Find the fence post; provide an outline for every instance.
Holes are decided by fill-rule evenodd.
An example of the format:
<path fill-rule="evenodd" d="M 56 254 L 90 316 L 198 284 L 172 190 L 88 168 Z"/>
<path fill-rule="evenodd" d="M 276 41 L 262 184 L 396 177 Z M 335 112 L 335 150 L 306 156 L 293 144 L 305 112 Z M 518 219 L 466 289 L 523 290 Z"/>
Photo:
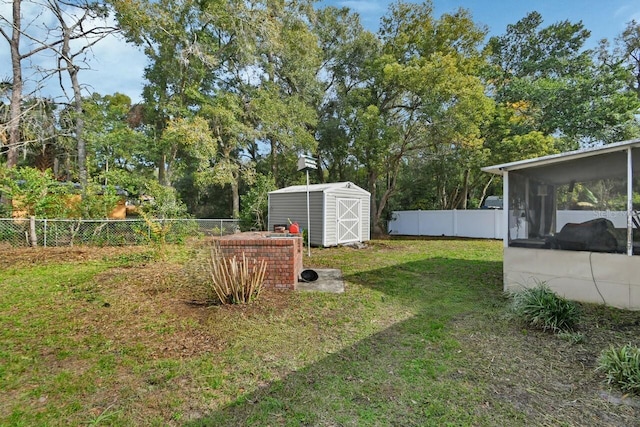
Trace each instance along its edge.
<path fill-rule="evenodd" d="M 37 239 L 35 223 L 35 216 L 30 216 L 29 238 L 29 239 L 31 247 L 37 247 Z"/>
<path fill-rule="evenodd" d="M 47 221 L 46 217 L 43 221 L 43 246 L 46 247 L 47 247 Z"/>

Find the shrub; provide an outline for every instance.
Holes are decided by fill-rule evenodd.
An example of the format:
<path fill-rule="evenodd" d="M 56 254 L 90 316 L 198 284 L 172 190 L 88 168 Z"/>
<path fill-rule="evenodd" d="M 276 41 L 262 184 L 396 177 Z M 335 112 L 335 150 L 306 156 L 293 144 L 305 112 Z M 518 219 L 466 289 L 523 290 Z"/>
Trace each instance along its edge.
<path fill-rule="evenodd" d="M 555 293 L 544 283 L 540 283 L 536 286 L 514 294 L 513 297 L 513 312 L 520 318 L 533 327 L 555 332 L 572 331 L 580 317 L 580 313 L 579 306 L 575 303 L 559 296 Z"/>
<path fill-rule="evenodd" d="M 258 230 L 266 230 L 268 215 L 268 193 L 277 189 L 275 181 L 271 175 L 266 176 L 258 175 L 255 182 L 246 194 L 242 198 L 242 209 L 240 213 L 240 225 L 245 230 L 254 228 Z"/>
<path fill-rule="evenodd" d="M 622 391 L 635 394 L 640 394 L 640 348 L 628 344 L 618 348 L 612 346 L 608 349 L 603 351 L 599 358 L 597 370 L 604 372 L 608 383 L 616 385 L 620 387 Z"/>
<path fill-rule="evenodd" d="M 243 252 L 241 260 L 237 260 L 235 256 L 231 258 L 224 257 L 221 252 L 219 245 L 214 243 L 208 262 L 209 281 L 206 283 L 208 296 L 210 300 L 216 300 L 223 304 L 231 304 L 248 303 L 258 297 L 261 292 L 267 265 L 265 261 L 247 260 Z"/>
<path fill-rule="evenodd" d="M 15 216 L 26 217 L 34 215 L 41 217 L 65 217 L 68 207 L 66 202 L 69 195 L 69 188 L 58 183 L 54 178 L 50 170 L 43 172 L 29 166 L 0 171 L 0 192 L 7 198 L 12 199 L 12 203 L 4 208 L 6 217 L 10 210 Z"/>

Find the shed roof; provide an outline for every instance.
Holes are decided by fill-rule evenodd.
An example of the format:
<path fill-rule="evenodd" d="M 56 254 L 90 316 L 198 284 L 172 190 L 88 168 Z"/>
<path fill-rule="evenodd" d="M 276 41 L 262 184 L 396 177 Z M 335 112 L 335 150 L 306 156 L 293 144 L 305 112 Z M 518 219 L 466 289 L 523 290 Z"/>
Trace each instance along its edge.
<path fill-rule="evenodd" d="M 309 192 L 329 192 L 340 189 L 353 189 L 363 193 L 370 194 L 369 192 L 356 185 L 351 182 L 338 182 L 334 183 L 312 184 L 308 186 Z M 269 192 L 269 194 L 295 193 L 308 191 L 306 185 L 295 185 Z"/>
<path fill-rule="evenodd" d="M 544 182 L 559 184 L 568 183 L 572 181 L 583 182 L 596 179 L 622 177 L 626 176 L 627 157 L 625 153 L 628 148 L 640 148 L 640 139 L 635 139 L 589 148 L 572 151 L 530 159 L 490 166 L 482 168 L 483 171 L 500 175 L 512 171 L 522 171 Z M 633 150 L 634 174 L 636 169 L 640 168 L 640 150 Z"/>

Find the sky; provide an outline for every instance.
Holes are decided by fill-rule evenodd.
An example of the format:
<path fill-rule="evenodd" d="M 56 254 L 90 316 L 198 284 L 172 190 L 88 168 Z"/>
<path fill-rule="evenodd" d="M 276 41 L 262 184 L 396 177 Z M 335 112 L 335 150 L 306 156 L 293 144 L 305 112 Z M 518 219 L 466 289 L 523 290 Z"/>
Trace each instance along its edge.
<path fill-rule="evenodd" d="M 503 34 L 508 24 L 513 24 L 532 11 L 538 11 L 544 20 L 543 26 L 566 20 L 573 22 L 581 21 L 592 34 L 590 40 L 591 46 L 595 46 L 600 39 L 606 38 L 611 41 L 623 31 L 627 23 L 633 19 L 640 22 L 640 1 L 636 0 L 443 0 L 433 0 L 434 14 L 436 18 L 445 13 L 455 12 L 459 8 L 468 9 L 477 24 L 487 26 L 490 36 Z M 82 70 L 79 75 L 81 81 L 86 87 L 85 93 L 97 92 L 103 95 L 119 92 L 128 95 L 134 103 L 139 102 L 143 84 L 143 71 L 147 61 L 140 49 L 126 43 L 121 39 L 111 37 L 95 46 L 91 55 L 88 59 L 91 70 Z M 347 7 L 360 14 L 362 24 L 368 29 L 374 32 L 378 29 L 379 20 L 386 12 L 392 0 L 371 1 L 365 0 L 322 0 L 317 3 L 318 7 L 329 6 Z M 11 78 L 9 46 L 7 42 L 0 39 L 0 81 Z M 0 15 L 11 17 L 11 1 L 0 0 Z M 39 11 L 23 10 L 25 15 L 32 13 L 36 16 Z M 44 91 L 56 92 L 54 87 L 48 87 Z M 25 69 L 25 77 L 29 79 L 29 73 Z"/>

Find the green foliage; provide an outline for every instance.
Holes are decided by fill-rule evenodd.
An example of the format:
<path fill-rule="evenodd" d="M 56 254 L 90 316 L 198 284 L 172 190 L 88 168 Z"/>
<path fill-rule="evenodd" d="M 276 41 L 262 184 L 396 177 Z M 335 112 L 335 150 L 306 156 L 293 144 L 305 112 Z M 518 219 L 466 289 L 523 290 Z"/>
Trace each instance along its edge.
<path fill-rule="evenodd" d="M 88 219 L 99 219 L 108 218 L 110 214 L 116 207 L 120 203 L 124 203 L 124 195 L 118 195 L 115 187 L 111 186 L 104 186 L 94 183 L 89 183 L 84 195 L 82 196 L 79 204 L 76 209 L 77 214 L 76 217 Z"/>
<path fill-rule="evenodd" d="M 248 229 L 255 228 L 259 230 L 265 230 L 267 226 L 268 208 L 268 193 L 277 189 L 274 180 L 272 176 L 258 175 L 254 184 L 245 196 L 241 197 L 242 205 L 240 215 L 240 224 L 243 229 Z"/>
<path fill-rule="evenodd" d="M 107 218 L 117 205 L 124 202 L 124 196 L 118 195 L 115 187 L 100 185 L 94 182 L 89 182 L 84 194 L 80 194 L 80 189 L 70 183 L 60 183 L 53 178 L 50 169 L 44 172 L 28 167 L 22 167 L 8 170 L 0 171 L 0 191 L 12 200 L 12 209 L 15 215 L 27 216 L 34 215 L 41 218 L 71 218 L 100 219 Z"/>
<path fill-rule="evenodd" d="M 599 357 L 597 370 L 604 372 L 608 383 L 618 386 L 622 391 L 635 394 L 640 396 L 640 348 L 631 344 L 627 344 L 621 347 L 616 347 L 612 345 L 609 349 L 603 351 Z"/>
<path fill-rule="evenodd" d="M 148 138 L 142 130 L 136 128 L 132 118 L 132 105 L 129 96 L 117 93 L 115 94 L 102 96 L 95 94 L 84 100 L 83 106 L 85 122 L 85 137 L 87 142 L 88 156 L 88 170 L 94 176 L 100 176 L 100 182 L 106 184 L 123 185 L 123 176 L 114 182 L 115 176 L 130 175 L 138 176 L 143 175 L 149 175 L 144 168 L 140 168 L 140 164 L 148 160 Z"/>
<path fill-rule="evenodd" d="M 321 182 L 352 180 L 372 192 L 373 226 L 380 229 L 390 209 L 433 208 L 446 209 L 475 207 L 487 195 L 495 192 L 500 182 L 479 170 L 482 166 L 552 153 L 584 144 L 632 139 L 640 134 L 636 113 L 640 106 L 638 80 L 638 22 L 630 21 L 613 50 L 604 42 L 595 49 L 585 49 L 589 33 L 583 24 L 566 21 L 545 25 L 542 15 L 533 11 L 484 45 L 487 29 L 475 23 L 467 9 L 437 16 L 433 1 L 393 3 L 383 17 L 376 35 L 362 27 L 359 14 L 347 8 L 315 8 L 313 0 L 277 1 L 118 0 L 110 4 L 126 39 L 142 47 L 148 58 L 142 104 L 133 105 L 130 98 L 120 93 L 109 95 L 92 94 L 84 99 L 82 113 L 68 106 L 57 113 L 51 101 L 25 99 L 20 131 L 24 140 L 35 141 L 25 146 L 24 164 L 64 158 L 58 175 L 79 178 L 79 164 L 74 162 L 76 145 L 73 132 L 82 117 L 87 151 L 87 173 L 97 183 L 122 187 L 133 195 L 143 194 L 147 180 L 176 188 L 192 215 L 219 214 L 239 217 L 240 195 L 253 185 L 246 172 L 270 173 L 279 187 L 296 183 L 300 176 L 295 169 L 296 156 L 304 151 L 320 158 L 320 168 L 311 178 Z M 245 212 L 243 226 L 263 228 L 263 214 Z M 97 216 L 105 216 L 98 199 L 84 201 Z"/>
<path fill-rule="evenodd" d="M 21 167 L 0 170 L 0 193 L 12 200 L 12 210 L 14 215 L 25 217 L 33 215 L 46 218 L 65 218 L 70 211 L 69 202 L 70 188 L 55 181 L 50 170 L 43 172 L 31 167 Z"/>
<path fill-rule="evenodd" d="M 149 216 L 157 219 L 184 218 L 188 216 L 186 207 L 179 198 L 179 196 L 174 188 L 161 185 L 156 182 L 149 182 L 145 185 L 144 194 L 151 199 L 140 206 Z"/>
<path fill-rule="evenodd" d="M 628 139 L 637 134 L 637 121 L 634 116 L 640 104 L 637 95 L 628 89 L 629 70 L 602 45 L 597 55 L 583 48 L 590 34 L 581 22 L 575 23 L 564 21 L 543 27 L 543 17 L 537 12 L 532 12 L 516 23 L 508 26 L 505 34 L 491 38 L 486 48 L 492 68 L 488 78 L 492 81 L 497 103 L 502 106 L 517 106 L 519 120 L 512 123 L 512 130 L 518 134 L 539 131 L 546 135 L 557 135 L 563 139 L 565 148 L 577 148 L 580 144 L 604 141 L 608 143 Z"/>
<path fill-rule="evenodd" d="M 536 286 L 513 294 L 513 299 L 512 310 L 515 315 L 529 325 L 545 331 L 549 330 L 553 332 L 562 332 L 573 331 L 580 317 L 580 310 L 578 305 L 574 302 L 561 297 L 551 290 L 546 283 L 538 283 Z"/>

